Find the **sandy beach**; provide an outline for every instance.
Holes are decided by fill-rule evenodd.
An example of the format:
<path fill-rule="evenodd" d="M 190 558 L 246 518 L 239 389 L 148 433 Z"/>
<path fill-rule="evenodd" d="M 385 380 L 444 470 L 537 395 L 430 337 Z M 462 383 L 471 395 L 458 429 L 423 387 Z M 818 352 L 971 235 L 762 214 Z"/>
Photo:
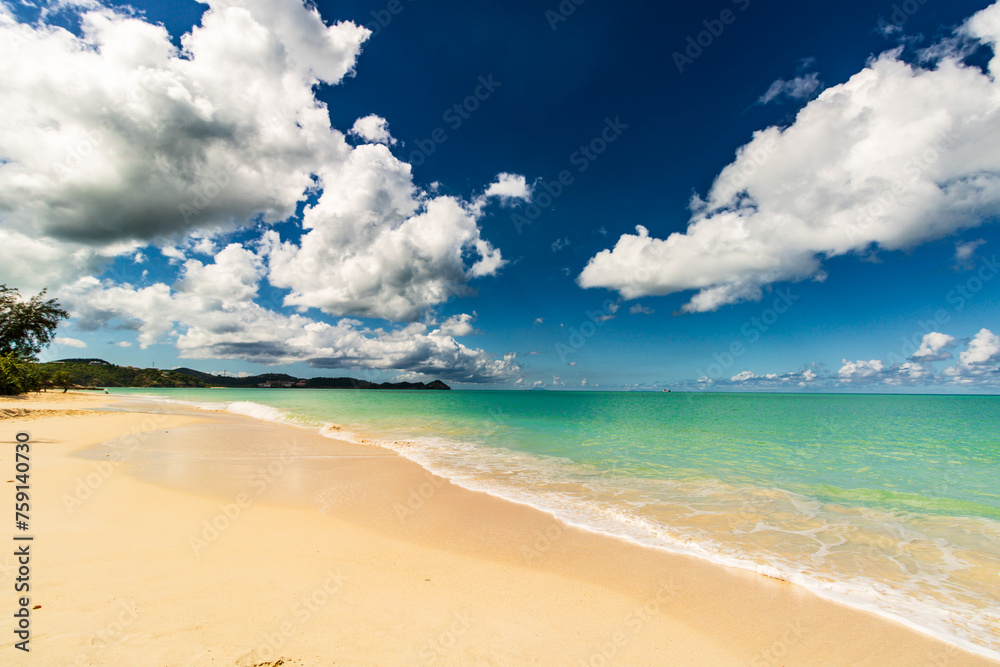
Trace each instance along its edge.
<path fill-rule="evenodd" d="M 170 410 L 100 395 L 53 393 L 1 401 L 4 482 L 15 477 L 14 442 L 19 431 L 30 434 L 31 535 L 30 612 L 30 654 L 14 649 L 17 563 L 11 547 L 0 560 L 4 597 L 2 663 L 49 665 L 447 665 L 472 664 L 609 665 L 983 665 L 996 664 L 869 613 L 835 604 L 785 582 L 639 546 L 564 525 L 544 513 L 451 484 L 389 450 L 334 440 L 309 431 L 221 413 Z M 6 483 L 3 500 L 14 506 L 14 483 Z M 14 517 L 5 532 L 12 539 Z"/>

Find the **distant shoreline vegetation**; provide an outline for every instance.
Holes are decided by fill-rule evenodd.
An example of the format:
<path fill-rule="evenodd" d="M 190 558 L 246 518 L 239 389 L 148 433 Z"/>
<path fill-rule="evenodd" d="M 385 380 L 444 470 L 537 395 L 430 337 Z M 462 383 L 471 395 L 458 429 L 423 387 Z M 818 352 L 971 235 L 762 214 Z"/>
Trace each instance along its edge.
<path fill-rule="evenodd" d="M 70 384 L 84 387 L 195 388 L 223 387 L 228 388 L 262 388 L 267 389 L 286 388 L 374 389 L 433 390 L 450 390 L 449 386 L 438 379 L 428 383 L 420 382 L 375 383 L 348 377 L 317 377 L 306 379 L 283 374 L 270 373 L 243 377 L 218 376 L 188 368 L 178 368 L 168 370 L 115 365 L 102 359 L 90 358 L 80 359 L 66 359 L 38 364 L 44 374 L 51 375 L 60 371 L 68 375 Z"/>

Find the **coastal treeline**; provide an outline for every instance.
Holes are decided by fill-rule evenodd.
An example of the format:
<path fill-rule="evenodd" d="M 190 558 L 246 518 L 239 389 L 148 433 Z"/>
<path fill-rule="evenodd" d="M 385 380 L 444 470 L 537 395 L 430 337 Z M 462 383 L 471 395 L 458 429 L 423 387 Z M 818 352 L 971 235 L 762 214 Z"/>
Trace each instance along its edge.
<path fill-rule="evenodd" d="M 63 374 L 69 383 L 78 387 L 147 387 L 151 388 L 174 387 L 208 387 L 212 385 L 198 378 L 176 370 L 168 370 L 115 365 L 102 359 L 68 359 L 38 364 L 39 370 L 45 378 Z"/>
<path fill-rule="evenodd" d="M 168 370 L 114 365 L 102 359 L 81 358 L 63 360 L 39 364 L 39 369 L 44 376 L 50 377 L 63 372 L 71 383 L 78 386 L 167 388 L 172 387 L 209 387 L 287 389 L 315 388 L 336 389 L 415 389 L 448 390 L 449 386 L 438 380 L 427 383 L 419 382 L 376 383 L 349 377 L 331 378 L 327 377 L 301 378 L 281 373 L 272 373 L 244 376 L 215 375 L 189 368 L 179 368 Z"/>

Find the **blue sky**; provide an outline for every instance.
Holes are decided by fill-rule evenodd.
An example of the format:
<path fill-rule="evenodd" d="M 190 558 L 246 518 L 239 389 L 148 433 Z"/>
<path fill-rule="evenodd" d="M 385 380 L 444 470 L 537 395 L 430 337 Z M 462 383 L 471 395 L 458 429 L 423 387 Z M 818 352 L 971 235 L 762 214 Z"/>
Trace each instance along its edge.
<path fill-rule="evenodd" d="M 131 365 L 394 379 L 441 379 L 460 387 L 627 388 L 994 392 L 1000 360 L 996 255 L 1000 204 L 1000 120 L 990 63 L 1000 24 L 989 2 L 893 2 L 525 3 L 317 2 L 239 0 L 225 3 L 7 4 L 0 17 L 8 63 L 0 140 L 0 234 L 4 234 L 2 281 L 30 292 L 46 285 L 74 314 L 45 358 L 91 356 Z"/>

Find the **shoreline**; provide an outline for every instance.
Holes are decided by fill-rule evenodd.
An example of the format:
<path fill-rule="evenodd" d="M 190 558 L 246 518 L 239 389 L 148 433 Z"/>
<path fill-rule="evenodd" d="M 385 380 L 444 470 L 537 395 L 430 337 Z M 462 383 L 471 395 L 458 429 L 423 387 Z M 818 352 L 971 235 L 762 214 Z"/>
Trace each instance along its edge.
<path fill-rule="evenodd" d="M 571 527 L 536 509 L 457 486 L 396 453 L 233 414 L 177 410 L 145 430 L 138 447 L 122 455 L 104 442 L 150 421 L 150 412 L 125 412 L 1 421 L 9 427 L 25 423 L 36 438 L 45 429 L 63 438 L 36 466 L 39 479 L 62 467 L 84 478 L 103 462 L 115 469 L 88 500 L 70 514 L 58 501 L 49 514 L 52 555 L 38 565 L 40 579 L 48 567 L 64 571 L 70 588 L 114 585 L 107 573 L 70 562 L 81 546 L 76 522 L 85 517 L 91 535 L 103 535 L 123 551 L 116 563 L 137 586 L 132 597 L 148 606 L 145 632 L 126 633 L 102 650 L 102 664 L 132 664 L 143 646 L 158 646 L 160 664 L 256 664 L 251 659 L 341 658 L 353 664 L 457 664 L 474 661 L 516 665 L 535 657 L 554 664 L 603 664 L 600 660 L 684 664 L 859 664 L 999 664 L 881 617 L 827 600 L 796 585 Z M 337 627 L 333 640 L 292 632 L 267 655 L 267 632 L 240 629 L 266 626 L 253 603 L 288 608 L 289 623 L 305 615 L 301 629 L 325 619 Z M 290 608 L 303 577 L 290 577 L 284 566 L 319 582 L 331 555 L 346 580 L 331 579 L 322 589 L 338 601 L 315 611 Z M 212 623 L 197 632 L 178 623 L 179 610 L 159 598 L 175 598 L 184 590 L 213 610 Z M 195 632 L 223 638 L 216 649 L 184 658 L 169 656 Z M 155 577 L 186 563 L 199 587 L 165 588 Z M 218 614 L 218 596 L 234 599 L 241 619 Z M 249 571 L 280 584 L 277 590 L 261 590 L 246 578 Z M 154 531 L 141 517 L 151 511 L 172 530 Z M 95 590 L 70 607 L 99 609 Z M 258 544 L 277 538 L 291 552 L 282 555 Z M 146 561 L 153 543 L 164 548 L 171 558 Z M 72 645 L 72 632 L 62 631 L 60 647 Z M 190 541 L 205 526 L 200 551 Z M 122 397 L 103 396 L 87 402 L 106 404 Z M 41 628 L 45 600 L 33 627 Z M 227 528 L 210 541 L 213 526 Z M 291 442 L 284 454 L 274 443 Z M 58 495 L 59 484 L 43 493 Z"/>
<path fill-rule="evenodd" d="M 795 585 L 823 599 L 897 623 L 937 640 L 999 662 L 1000 653 L 995 645 L 978 644 L 934 624 L 941 610 L 926 598 L 902 595 L 897 589 L 887 603 L 878 580 L 861 583 L 832 579 L 800 566 L 804 561 L 761 562 L 743 554 L 714 550 L 711 541 L 707 548 L 697 538 L 678 540 L 655 530 L 671 527 L 669 521 L 651 525 L 641 523 L 643 517 L 604 515 L 600 507 L 561 502 L 523 485 L 513 485 L 501 475 L 468 475 L 468 471 L 426 453 L 434 448 L 435 437 L 400 435 L 356 425 L 342 426 L 316 419 L 316 415 L 302 419 L 294 416 L 294 407 L 245 400 L 246 396 L 219 404 L 188 398 L 180 399 L 159 395 L 152 399 L 215 413 L 246 416 L 265 424 L 280 424 L 322 434 L 335 440 L 348 439 L 352 443 L 385 448 L 416 464 L 436 477 L 446 479 L 462 488 L 540 511 L 562 525 L 570 525 L 588 532 L 665 553 L 692 557 L 720 567 L 731 568 Z M 847 551 L 856 559 L 864 558 L 863 551 Z M 585 500 L 576 489 L 573 493 L 575 501 Z M 984 626 L 987 621 L 974 629 L 982 633 Z M 862 539 L 857 546 L 862 549 L 867 545 Z M 630 524 L 629 519 L 640 519 L 638 524 Z M 503 468 L 506 462 L 493 461 Z M 590 488 L 584 496 L 596 490 Z"/>

